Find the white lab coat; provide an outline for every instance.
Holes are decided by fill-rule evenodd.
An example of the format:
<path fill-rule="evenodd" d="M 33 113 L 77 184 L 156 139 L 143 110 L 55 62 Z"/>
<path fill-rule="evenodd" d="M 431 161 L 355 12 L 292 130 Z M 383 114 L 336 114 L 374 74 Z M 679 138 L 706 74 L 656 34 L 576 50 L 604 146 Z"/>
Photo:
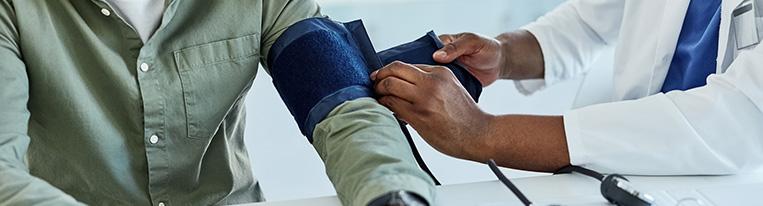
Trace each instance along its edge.
<path fill-rule="evenodd" d="M 763 47 L 754 47 L 738 50 L 731 21 L 731 13 L 743 0 L 722 0 L 717 75 L 711 75 L 706 86 L 686 91 L 675 91 L 664 94 L 660 91 L 673 56 L 690 0 L 573 0 L 565 3 L 539 20 L 524 27 L 536 36 L 542 49 L 546 67 L 544 85 L 550 85 L 585 73 L 587 67 L 604 47 L 615 45 L 613 102 L 588 106 L 570 111 L 564 115 L 565 129 L 572 163 L 607 172 L 650 175 L 712 174 L 728 174 L 760 169 L 763 161 Z M 525 83 L 517 83 L 519 89 L 531 92 L 542 87 Z M 758 7 L 763 7 L 763 0 L 759 0 Z"/>

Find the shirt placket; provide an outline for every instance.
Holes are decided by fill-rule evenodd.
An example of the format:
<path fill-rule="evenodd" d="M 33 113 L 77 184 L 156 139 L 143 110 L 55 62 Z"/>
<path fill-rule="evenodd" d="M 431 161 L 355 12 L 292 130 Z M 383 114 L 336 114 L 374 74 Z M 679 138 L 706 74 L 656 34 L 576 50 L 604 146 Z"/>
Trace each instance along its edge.
<path fill-rule="evenodd" d="M 143 142 L 144 142 L 148 173 L 148 190 L 152 204 L 160 206 L 169 205 L 170 196 L 168 193 L 168 186 L 170 169 L 169 164 L 169 155 L 167 149 L 167 142 L 164 137 L 165 131 L 165 102 L 161 93 L 161 86 L 158 79 L 156 71 L 160 69 L 157 59 L 157 53 L 155 49 L 149 46 L 144 46 L 137 31 L 115 12 L 108 2 L 92 0 L 101 9 L 100 13 L 106 17 L 110 18 L 119 23 L 121 32 L 124 36 L 130 55 L 137 58 L 134 68 L 136 70 L 138 85 L 142 99 L 143 113 Z"/>

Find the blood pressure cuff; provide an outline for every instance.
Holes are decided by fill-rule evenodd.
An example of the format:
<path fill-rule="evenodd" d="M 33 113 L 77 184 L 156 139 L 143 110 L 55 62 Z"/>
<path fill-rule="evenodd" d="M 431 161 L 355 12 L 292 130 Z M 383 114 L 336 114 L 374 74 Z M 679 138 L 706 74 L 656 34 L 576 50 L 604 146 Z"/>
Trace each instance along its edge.
<path fill-rule="evenodd" d="M 274 85 L 304 135 L 312 142 L 312 134 L 315 127 L 322 120 L 336 107 L 344 102 L 364 97 L 374 97 L 373 86 L 369 77 L 370 73 L 393 61 L 398 60 L 414 64 L 435 64 L 431 56 L 442 45 L 432 32 L 419 40 L 384 51 L 377 54 L 361 21 L 355 21 L 347 23 L 338 23 L 326 18 L 309 18 L 296 23 L 285 30 L 272 46 L 267 59 Z M 482 87 L 478 81 L 456 63 L 447 65 L 453 71 L 475 100 L 479 97 Z"/>
<path fill-rule="evenodd" d="M 455 62 L 448 64 L 440 64 L 434 61 L 433 57 L 433 53 L 443 47 L 442 43 L 434 32 L 430 31 L 424 36 L 412 42 L 397 46 L 378 53 L 379 57 L 384 64 L 388 64 L 396 61 L 400 61 L 411 64 L 416 64 L 439 65 L 448 67 L 454 74 L 462 85 L 468 92 L 475 101 L 478 101 L 480 95 L 483 87 L 481 83 L 462 66 L 459 63 Z"/>

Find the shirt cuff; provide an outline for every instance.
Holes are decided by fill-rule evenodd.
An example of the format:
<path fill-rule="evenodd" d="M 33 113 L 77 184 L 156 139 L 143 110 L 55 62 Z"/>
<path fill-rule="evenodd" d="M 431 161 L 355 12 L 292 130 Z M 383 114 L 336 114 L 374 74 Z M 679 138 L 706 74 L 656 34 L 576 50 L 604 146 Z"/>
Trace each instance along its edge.
<path fill-rule="evenodd" d="M 585 147 L 581 130 L 580 119 L 577 110 L 573 110 L 566 113 L 563 117 L 567 145 L 569 154 L 570 162 L 573 165 L 584 166 L 590 163 L 588 155 L 585 151 L 589 151 Z"/>
<path fill-rule="evenodd" d="M 545 88 L 546 86 L 546 81 L 542 79 L 531 79 L 529 80 L 518 80 L 514 81 L 515 88 L 516 88 L 518 92 L 526 96 L 532 95 L 532 94 Z"/>
<path fill-rule="evenodd" d="M 358 191 L 356 201 L 353 202 L 367 204 L 377 198 L 390 192 L 404 190 L 421 196 L 431 205 L 435 205 L 435 198 L 436 192 L 433 186 L 432 187 L 430 182 L 424 180 L 417 176 L 402 174 L 397 175 L 386 175 L 383 177 L 376 178 L 368 183 Z"/>
<path fill-rule="evenodd" d="M 553 38 L 548 35 L 552 32 L 549 26 L 539 22 L 535 22 L 519 28 L 525 30 L 531 33 L 535 37 L 539 44 L 542 52 L 544 63 L 544 79 L 524 80 L 515 81 L 515 85 L 518 91 L 524 95 L 528 95 L 541 90 L 551 85 L 558 83 L 561 79 L 559 72 L 554 70 L 554 68 L 562 68 L 559 61 L 554 61 L 557 55 L 554 49 L 553 50 L 554 45 L 549 45 L 552 43 L 547 40 Z"/>

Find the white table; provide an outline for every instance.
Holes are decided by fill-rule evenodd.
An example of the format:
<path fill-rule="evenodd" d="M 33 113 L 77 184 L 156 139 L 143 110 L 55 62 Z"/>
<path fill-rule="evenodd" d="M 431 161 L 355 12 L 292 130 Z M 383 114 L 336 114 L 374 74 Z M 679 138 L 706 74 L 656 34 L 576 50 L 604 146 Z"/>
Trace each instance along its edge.
<path fill-rule="evenodd" d="M 690 196 L 697 196 L 705 200 L 705 205 L 763 205 L 763 200 L 760 199 L 763 194 L 763 172 L 729 176 L 692 176 L 658 177 L 628 176 L 634 186 L 655 196 L 660 203 L 675 204 L 671 197 L 677 199 Z M 571 174 L 547 176 L 512 179 L 512 181 L 536 205 L 560 204 L 569 205 L 604 205 L 608 204 L 601 196 L 599 192 L 599 182 L 586 176 Z M 507 205 L 522 205 L 506 187 L 497 181 L 450 185 L 438 187 L 437 205 L 453 206 L 460 205 L 490 206 Z M 246 204 L 245 206 L 339 206 L 340 203 L 337 198 L 333 196 L 300 200 Z M 695 191 L 701 191 L 705 193 L 720 193 L 714 196 L 698 195 Z"/>

